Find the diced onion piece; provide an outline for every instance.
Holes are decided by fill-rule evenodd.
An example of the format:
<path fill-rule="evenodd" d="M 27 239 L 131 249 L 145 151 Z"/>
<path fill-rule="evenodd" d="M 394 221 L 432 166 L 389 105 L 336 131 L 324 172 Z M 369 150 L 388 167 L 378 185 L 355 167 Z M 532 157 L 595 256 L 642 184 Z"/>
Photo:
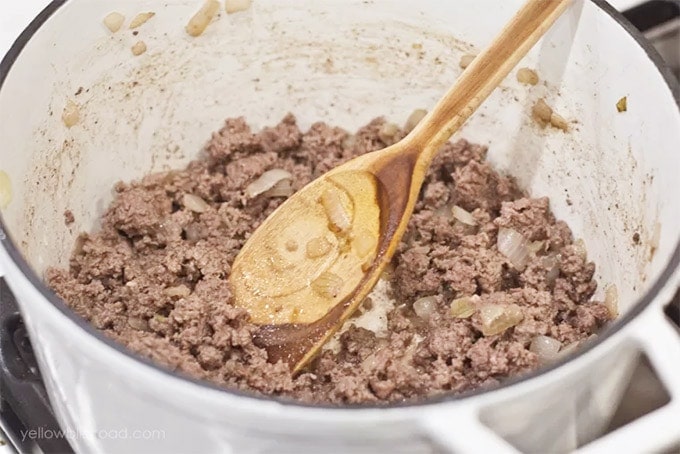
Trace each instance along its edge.
<path fill-rule="evenodd" d="M 544 249 L 545 245 L 545 241 L 532 241 L 534 242 L 530 242 L 527 246 L 530 252 L 535 254 Z"/>
<path fill-rule="evenodd" d="M 266 198 L 285 197 L 290 197 L 294 192 L 290 179 L 283 179 L 277 183 L 270 189 L 261 194 Z"/>
<path fill-rule="evenodd" d="M 531 85 L 535 85 L 539 82 L 539 78 L 536 72 L 529 68 L 520 68 L 517 72 L 517 80 L 521 83 Z"/>
<path fill-rule="evenodd" d="M 338 192 L 331 190 L 326 190 L 322 195 L 320 201 L 324 208 L 329 221 L 331 230 L 337 233 L 345 233 L 351 228 L 351 221 L 350 216 L 345 209 L 339 196 Z"/>
<path fill-rule="evenodd" d="M 180 297 L 180 298 L 189 296 L 191 294 L 191 290 L 187 286 L 183 285 L 178 285 L 180 286 L 170 287 L 165 289 L 164 292 L 166 296 L 173 297 Z"/>
<path fill-rule="evenodd" d="M 0 209 L 4 209 L 8 207 L 12 199 L 12 192 L 11 181 L 9 175 L 4 171 L 0 170 Z"/>
<path fill-rule="evenodd" d="M 459 66 L 464 69 L 468 67 L 476 57 L 476 55 L 468 54 L 466 54 L 461 57 L 459 62 Z"/>
<path fill-rule="evenodd" d="M 127 324 L 132 328 L 141 331 L 146 331 L 149 329 L 147 321 L 141 318 L 137 317 L 129 317 L 127 321 Z"/>
<path fill-rule="evenodd" d="M 343 283 L 343 279 L 339 276 L 331 272 L 326 271 L 310 284 L 311 288 L 318 294 L 326 298 L 330 298 L 331 299 L 337 297 L 342 289 Z"/>
<path fill-rule="evenodd" d="M 145 23 L 150 19 L 155 16 L 155 12 L 144 12 L 137 14 L 131 21 L 129 27 L 130 29 L 134 29 L 139 27 Z"/>
<path fill-rule="evenodd" d="M 628 97 L 624 96 L 616 103 L 616 107 L 618 112 L 626 112 L 627 110 L 627 98 Z"/>
<path fill-rule="evenodd" d="M 550 124 L 554 127 L 562 130 L 566 132 L 569 130 L 569 125 L 568 121 L 561 116 L 553 112 L 551 115 L 550 120 Z"/>
<path fill-rule="evenodd" d="M 587 261 L 587 252 L 584 240 L 580 238 L 575 241 L 574 241 L 573 245 L 578 256 L 585 261 L 586 259 Z"/>
<path fill-rule="evenodd" d="M 370 373 L 374 371 L 377 367 L 378 363 L 378 359 L 377 355 L 378 353 L 376 350 L 376 352 L 369 354 L 361 363 L 361 368 L 366 372 Z"/>
<path fill-rule="evenodd" d="M 123 15 L 117 12 L 113 12 L 104 17 L 103 24 L 108 28 L 110 32 L 115 33 L 121 29 L 125 19 Z"/>
<path fill-rule="evenodd" d="M 365 371 L 370 373 L 378 369 L 383 367 L 386 360 L 389 357 L 381 353 L 382 351 L 384 354 L 384 350 L 388 343 L 386 339 L 379 339 L 375 348 L 373 352 L 369 355 L 361 362 L 361 366 Z M 414 339 L 410 345 L 416 343 Z M 381 337 L 376 332 L 376 336 L 380 338 Z"/>
<path fill-rule="evenodd" d="M 532 117 L 540 126 L 544 128 L 550 123 L 551 117 L 553 112 L 551 107 L 547 105 L 545 101 L 541 98 L 536 102 L 532 108 Z"/>
<path fill-rule="evenodd" d="M 547 105 L 544 99 L 539 99 L 532 108 L 532 118 L 543 128 L 549 125 L 567 132 L 569 129 L 569 122 L 561 116 L 555 113 L 551 107 Z"/>
<path fill-rule="evenodd" d="M 412 367 L 414 357 L 418 347 L 424 338 L 418 334 L 414 334 L 411 338 L 411 340 L 409 344 L 404 351 L 402 356 L 398 361 L 406 366 L 411 365 Z"/>
<path fill-rule="evenodd" d="M 479 309 L 479 313 L 481 321 L 481 331 L 484 336 L 490 336 L 498 334 L 516 325 L 523 320 L 523 314 L 520 308 L 515 305 L 489 304 L 484 304 Z"/>
<path fill-rule="evenodd" d="M 216 0 L 206 0 L 206 1 L 198 12 L 196 12 L 186 25 L 185 29 L 188 34 L 193 37 L 197 37 L 201 35 L 216 15 L 219 9 L 219 2 Z"/>
<path fill-rule="evenodd" d="M 532 341 L 530 345 L 529 350 L 536 354 L 538 357 L 540 363 L 547 363 L 553 361 L 557 358 L 561 347 L 561 342 L 549 336 L 537 335 Z"/>
<path fill-rule="evenodd" d="M 478 225 L 471 213 L 457 205 L 453 205 L 451 209 L 452 214 L 455 219 L 466 225 L 473 226 Z"/>
<path fill-rule="evenodd" d="M 368 296 L 363 301 L 360 306 L 359 311 L 362 312 L 368 312 L 372 310 L 375 306 L 374 305 L 374 301 L 372 297 Z"/>
<path fill-rule="evenodd" d="M 616 285 L 612 284 L 606 287 L 605 293 L 604 304 L 608 311 L 611 317 L 614 318 L 619 315 L 618 302 L 618 290 Z"/>
<path fill-rule="evenodd" d="M 395 273 L 395 266 L 392 262 L 388 262 L 384 267 L 384 268 L 381 274 L 380 279 L 386 281 L 390 281 L 393 277 Z"/>
<path fill-rule="evenodd" d="M 528 263 L 529 257 L 529 250 L 527 246 L 527 242 L 523 235 L 512 229 L 500 227 L 497 242 L 498 251 L 505 256 L 512 266 L 519 271 L 523 271 Z"/>
<path fill-rule="evenodd" d="M 422 120 L 427 114 L 427 111 L 424 109 L 415 109 L 410 115 L 406 121 L 404 128 L 405 132 L 411 132 Z"/>
<path fill-rule="evenodd" d="M 62 116 L 62 120 L 65 126 L 69 128 L 74 126 L 79 123 L 80 119 L 80 115 L 79 106 L 73 101 L 70 99 L 68 99 L 63 111 Z"/>
<path fill-rule="evenodd" d="M 225 9 L 228 14 L 232 14 L 238 12 L 247 10 L 251 6 L 252 0 L 225 0 Z"/>
<path fill-rule="evenodd" d="M 199 197 L 193 194 L 184 194 L 182 200 L 182 205 L 191 211 L 198 213 L 203 213 L 210 209 L 210 205 L 206 201 Z"/>
<path fill-rule="evenodd" d="M 186 226 L 183 230 L 187 241 L 195 243 L 206 237 L 207 233 L 205 229 L 201 224 L 193 223 Z"/>
<path fill-rule="evenodd" d="M 292 180 L 293 177 L 291 173 L 282 169 L 272 169 L 265 172 L 257 179 L 247 186 L 245 192 L 248 197 L 253 198 L 275 187 L 279 183 L 284 180 Z"/>
<path fill-rule="evenodd" d="M 413 309 L 417 316 L 422 319 L 426 320 L 430 318 L 433 313 L 436 312 L 437 304 L 437 298 L 434 296 L 428 296 L 417 299 L 413 304 Z"/>
<path fill-rule="evenodd" d="M 147 47 L 144 41 L 138 41 L 133 45 L 131 49 L 132 53 L 134 56 L 138 56 L 146 52 L 147 48 Z"/>
<path fill-rule="evenodd" d="M 355 251 L 359 258 L 364 258 L 373 252 L 377 244 L 377 237 L 367 230 L 366 229 L 362 229 L 355 235 L 352 241 L 353 246 Z"/>
<path fill-rule="evenodd" d="M 382 142 L 389 145 L 396 141 L 396 137 L 399 132 L 399 128 L 396 124 L 392 123 L 384 123 L 378 132 L 378 136 Z"/>
<path fill-rule="evenodd" d="M 83 249 L 86 243 L 89 241 L 89 238 L 86 234 L 82 233 L 76 237 L 73 249 L 72 256 L 81 256 L 84 254 Z M 0 172 L 0 196 L 3 188 L 2 175 L 5 172 Z"/>
<path fill-rule="evenodd" d="M 342 143 L 342 146 L 344 150 L 352 149 L 356 144 L 356 136 L 351 134 L 348 134 L 345 138 Z"/>
<path fill-rule="evenodd" d="M 568 355 L 575 351 L 581 346 L 582 342 L 583 341 L 576 341 L 567 345 L 560 350 L 558 354 L 559 357 L 563 357 Z"/>
<path fill-rule="evenodd" d="M 544 257 L 541 262 L 542 265 L 547 271 L 545 279 L 548 286 L 552 287 L 556 280 L 559 275 L 560 267 L 560 255 L 549 255 L 551 256 Z"/>
<path fill-rule="evenodd" d="M 452 206 L 448 204 L 441 206 L 435 210 L 433 214 L 434 214 L 435 217 L 442 217 L 448 220 L 452 217 Z"/>
<path fill-rule="evenodd" d="M 468 318 L 474 314 L 477 309 L 473 302 L 473 298 L 478 300 L 479 298 L 476 294 L 472 297 L 463 297 L 457 298 L 452 301 L 450 305 L 450 311 L 451 315 L 455 318 Z"/>
<path fill-rule="evenodd" d="M 327 255 L 331 251 L 332 245 L 326 238 L 322 237 L 317 237 L 312 239 L 307 243 L 306 248 L 306 253 L 307 257 L 311 259 L 315 259 Z"/>

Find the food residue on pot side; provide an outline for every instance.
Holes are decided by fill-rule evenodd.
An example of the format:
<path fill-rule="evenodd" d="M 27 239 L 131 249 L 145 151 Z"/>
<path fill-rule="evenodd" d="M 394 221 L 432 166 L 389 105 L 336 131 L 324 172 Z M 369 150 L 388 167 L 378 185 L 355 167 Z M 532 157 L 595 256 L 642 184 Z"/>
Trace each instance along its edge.
<path fill-rule="evenodd" d="M 539 81 L 539 77 L 535 70 L 528 68 L 520 68 L 517 72 L 516 77 L 519 82 L 524 84 L 531 85 L 537 85 Z"/>
<path fill-rule="evenodd" d="M 155 12 L 143 12 L 136 15 L 131 21 L 129 27 L 131 29 L 135 29 L 141 26 L 151 19 L 151 18 L 155 16 Z"/>
<path fill-rule="evenodd" d="M 113 34 L 120 30 L 126 18 L 121 14 L 117 12 L 113 12 L 104 17 L 103 23 Z"/>
<path fill-rule="evenodd" d="M 62 113 L 62 120 L 65 126 L 69 128 L 74 126 L 79 123 L 80 119 L 80 109 L 78 105 L 72 99 L 68 99 Z"/>
<path fill-rule="evenodd" d="M 225 9 L 227 14 L 231 14 L 247 10 L 252 5 L 252 0 L 225 0 Z"/>
<path fill-rule="evenodd" d="M 569 132 L 569 125 L 566 119 L 554 112 L 552 108 L 547 104 L 543 98 L 541 98 L 536 102 L 532 108 L 532 118 L 543 128 L 550 126 L 561 130 L 565 132 Z"/>
<path fill-rule="evenodd" d="M 605 291 L 605 295 L 604 304 L 607 308 L 612 319 L 619 316 L 618 299 L 619 301 L 617 285 L 611 284 L 606 287 Z"/>
<path fill-rule="evenodd" d="M 131 51 L 134 56 L 138 56 L 146 52 L 147 51 L 147 47 L 145 42 L 143 41 L 138 41 L 131 47 Z"/>
<path fill-rule="evenodd" d="M 464 69 L 468 67 L 476 57 L 476 55 L 466 54 L 461 57 L 459 62 L 459 66 Z"/>
<path fill-rule="evenodd" d="M 4 171 L 0 169 L 0 209 L 4 209 L 8 207 L 12 199 L 12 190 L 11 181 L 9 175 Z"/>
<path fill-rule="evenodd" d="M 194 14 L 185 27 L 186 33 L 193 37 L 197 37 L 203 34 L 207 27 L 217 14 L 219 9 L 219 2 L 216 0 L 206 0 L 202 7 Z"/>
<path fill-rule="evenodd" d="M 616 104 L 617 111 L 620 113 L 622 112 L 626 112 L 627 110 L 627 97 L 625 96 L 620 99 L 619 100 Z"/>
<path fill-rule="evenodd" d="M 73 212 L 70 210 L 65 210 L 63 214 L 64 214 L 64 221 L 66 226 L 70 226 L 71 225 L 75 222 L 75 218 Z"/>

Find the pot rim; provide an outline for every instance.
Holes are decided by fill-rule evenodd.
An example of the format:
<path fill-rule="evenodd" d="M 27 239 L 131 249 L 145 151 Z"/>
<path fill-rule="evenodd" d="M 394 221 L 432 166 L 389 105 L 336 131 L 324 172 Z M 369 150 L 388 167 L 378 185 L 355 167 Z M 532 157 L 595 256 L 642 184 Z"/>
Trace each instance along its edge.
<path fill-rule="evenodd" d="M 336 406 L 325 404 L 311 404 L 299 402 L 290 398 L 275 396 L 264 397 L 242 391 L 222 387 L 207 381 L 190 377 L 182 373 L 170 370 L 130 350 L 106 336 L 73 311 L 48 287 L 27 262 L 11 238 L 0 212 L 0 245 L 7 251 L 8 255 L 34 288 L 65 317 L 100 342 L 144 366 L 149 367 L 166 376 L 188 382 L 203 388 L 226 393 L 236 397 L 277 403 L 290 407 L 335 410 L 360 409 L 378 409 L 385 410 L 412 407 L 421 407 L 449 403 L 506 389 L 520 383 L 528 382 L 538 377 L 552 372 L 578 357 L 586 354 L 620 331 L 641 313 L 648 308 L 667 285 L 675 270 L 680 267 L 680 237 L 666 267 L 646 293 L 642 295 L 630 310 L 606 329 L 603 334 L 578 351 L 564 357 L 547 367 L 541 368 L 520 377 L 508 379 L 501 384 L 490 389 L 479 389 L 453 395 L 444 395 L 415 402 L 383 404 L 359 404 Z M 651 43 L 618 11 L 605 0 L 591 0 L 599 9 L 617 22 L 636 42 L 645 52 L 663 78 L 674 99 L 680 114 L 680 84 Z M 9 72 L 21 54 L 23 49 L 36 33 L 57 10 L 69 2 L 69 0 L 52 0 L 32 21 L 17 38 L 7 53 L 0 62 L 0 91 Z"/>

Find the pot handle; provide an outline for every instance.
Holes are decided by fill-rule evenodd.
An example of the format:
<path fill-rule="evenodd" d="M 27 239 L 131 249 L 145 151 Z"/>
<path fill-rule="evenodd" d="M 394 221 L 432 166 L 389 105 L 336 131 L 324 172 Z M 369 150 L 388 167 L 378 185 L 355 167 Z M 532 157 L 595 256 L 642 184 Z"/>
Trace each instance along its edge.
<path fill-rule="evenodd" d="M 468 453 L 521 454 L 516 448 L 481 422 L 476 410 L 470 410 L 453 414 L 449 411 L 439 410 L 431 411 L 419 421 L 429 436 L 431 441 L 445 452 Z"/>
<path fill-rule="evenodd" d="M 678 426 L 680 419 L 680 331 L 665 315 L 661 308 L 656 307 L 641 316 L 632 333 L 633 340 L 637 346 L 648 358 L 659 379 L 666 389 L 670 397 L 670 401 L 662 407 L 638 418 L 631 422 L 581 448 L 580 453 L 592 454 L 597 453 L 627 452 L 633 449 L 639 452 L 656 452 L 668 448 L 680 440 Z M 680 291 L 676 297 L 676 302 L 680 297 Z"/>
<path fill-rule="evenodd" d="M 680 330 L 665 315 L 661 307 L 657 306 L 640 315 L 630 331 L 630 339 L 635 347 L 646 355 L 661 382 L 670 396 L 670 400 L 666 405 L 631 422 L 579 449 L 579 454 L 594 454 L 616 452 L 628 452 L 632 447 L 639 452 L 652 452 L 665 449 L 680 441 L 680 433 L 677 429 L 680 418 Z M 490 452 L 502 454 L 519 453 L 517 449 L 481 422 L 476 411 L 470 409 L 465 412 L 453 415 L 448 411 L 437 410 L 430 413 L 421 420 L 421 424 L 433 441 L 447 452 L 471 453 L 478 452 Z M 673 304 L 680 304 L 680 290 L 678 290 Z"/>

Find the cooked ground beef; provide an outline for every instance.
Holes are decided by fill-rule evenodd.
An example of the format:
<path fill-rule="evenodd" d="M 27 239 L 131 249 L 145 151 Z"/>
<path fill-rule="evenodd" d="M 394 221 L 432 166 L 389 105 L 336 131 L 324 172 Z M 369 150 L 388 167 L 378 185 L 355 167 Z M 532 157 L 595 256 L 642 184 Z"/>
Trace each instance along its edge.
<path fill-rule="evenodd" d="M 611 318 L 604 304 L 590 301 L 596 287 L 593 264 L 588 262 L 582 246 L 574 242 L 568 225 L 553 218 L 547 198 L 529 199 L 510 178 L 498 174 L 485 162 L 486 148 L 463 141 L 445 145 L 431 167 L 407 231 L 386 275 L 389 296 L 396 302 L 387 313 L 387 331 L 374 332 L 348 323 L 336 339 L 335 348 L 325 349 L 306 371 L 293 378 L 286 363 L 269 364 L 266 352 L 253 344 L 254 327 L 244 310 L 234 307 L 228 279 L 231 264 L 250 234 L 284 200 L 263 195 L 250 199 L 244 193 L 246 186 L 268 169 L 281 168 L 293 173 L 296 190 L 333 167 L 363 153 L 385 147 L 405 134 L 401 130 L 392 138 L 379 133 L 384 119 L 375 119 L 352 136 L 342 129 L 316 122 L 305 134 L 298 129 L 295 118 L 288 114 L 279 125 L 253 133 L 243 118 L 229 119 L 208 143 L 202 156 L 185 169 L 150 175 L 137 182 L 118 184 L 99 232 L 80 235 L 68 269 L 49 269 L 47 282 L 74 310 L 100 330 L 131 349 L 171 369 L 230 388 L 332 404 L 405 401 L 493 385 L 506 378 L 535 369 L 540 363 L 528 346 L 536 335 L 551 336 L 566 345 L 585 340 Z M 474 295 L 474 305 L 501 304 L 520 309 L 522 321 L 496 335 L 483 336 L 480 312 L 468 318 L 454 318 L 449 311 L 452 299 Z M 517 271 L 495 247 L 500 227 L 513 229 L 525 236 L 535 249 L 524 271 Z M 434 312 L 422 318 L 415 314 L 412 303 L 423 296 L 436 296 Z M 471 212 L 478 226 L 465 225 L 451 216 L 451 207 L 455 204 Z M 182 205 L 186 194 L 198 195 L 209 207 L 199 214 Z M 361 311 L 370 310 L 370 299 Z"/>

